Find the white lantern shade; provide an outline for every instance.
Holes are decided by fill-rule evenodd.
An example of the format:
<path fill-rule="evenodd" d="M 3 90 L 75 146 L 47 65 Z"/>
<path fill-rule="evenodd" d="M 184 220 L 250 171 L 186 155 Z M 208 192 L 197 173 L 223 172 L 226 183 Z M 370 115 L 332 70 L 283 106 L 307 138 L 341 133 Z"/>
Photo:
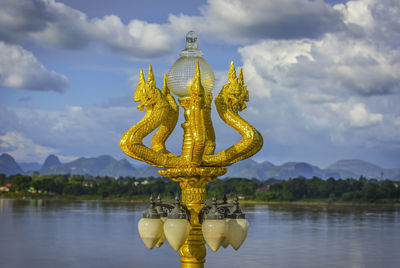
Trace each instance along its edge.
<path fill-rule="evenodd" d="M 247 235 L 249 229 L 249 225 L 247 220 L 245 219 L 231 219 L 228 224 L 228 238 L 229 242 L 234 249 L 237 251 L 244 241 Z"/>
<path fill-rule="evenodd" d="M 225 236 L 221 244 L 221 245 L 223 248 L 227 248 L 229 245 L 229 241 L 227 237 Z"/>
<path fill-rule="evenodd" d="M 184 244 L 190 231 L 190 224 L 188 220 L 184 219 L 168 219 L 164 224 L 164 233 L 166 237 L 166 238 L 171 246 L 175 251 L 178 251 L 180 247 Z"/>
<path fill-rule="evenodd" d="M 162 234 L 156 245 L 157 248 L 161 247 L 165 241 L 166 239 L 164 232 L 162 232 Z M 165 217 L 162 217 L 160 218 L 164 226 L 165 221 L 169 218 Z"/>
<path fill-rule="evenodd" d="M 213 219 L 206 220 L 202 223 L 202 230 L 204 238 L 207 244 L 214 252 L 217 251 L 221 244 L 225 236 L 226 228 L 226 221 L 223 219 L 219 220 Z"/>
<path fill-rule="evenodd" d="M 227 248 L 229 245 L 228 233 L 229 231 L 229 221 L 231 220 L 230 218 L 226 218 L 226 225 L 224 238 L 221 244 L 221 245 L 223 248 Z"/>
<path fill-rule="evenodd" d="M 138 228 L 139 234 L 142 240 L 146 246 L 147 248 L 152 249 L 156 244 L 160 238 L 162 234 L 162 221 L 158 218 L 141 218 L 138 224 Z"/>

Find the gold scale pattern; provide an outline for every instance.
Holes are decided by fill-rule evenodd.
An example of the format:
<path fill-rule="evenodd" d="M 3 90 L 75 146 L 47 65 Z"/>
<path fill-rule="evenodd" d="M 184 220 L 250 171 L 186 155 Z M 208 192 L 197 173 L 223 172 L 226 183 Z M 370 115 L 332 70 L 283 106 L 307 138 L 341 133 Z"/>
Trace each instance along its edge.
<path fill-rule="evenodd" d="M 146 113 L 140 122 L 133 126 L 122 136 L 120 144 L 122 151 L 131 157 L 165 169 L 159 171 L 160 175 L 171 178 L 180 184 L 182 192 L 182 203 L 186 205 L 191 214 L 191 229 L 187 239 L 179 251 L 181 258 L 181 267 L 204 267 L 206 252 L 205 244 L 198 216 L 206 200 L 206 188 L 208 183 L 215 180 L 226 173 L 227 169 L 222 167 L 231 165 L 236 162 L 250 157 L 259 151 L 263 144 L 263 139 L 260 133 L 239 115 L 239 112 L 246 108 L 246 103 L 249 99 L 247 87 L 244 83 L 242 69 L 237 77 L 233 61 L 228 72 L 228 83 L 224 85 L 215 100 L 217 111 L 222 120 L 242 136 L 241 140 L 227 149 L 215 154 L 215 134 L 211 119 L 211 107 L 212 95 L 206 95 L 201 83 L 199 66 L 196 62 L 196 70 L 192 85 L 189 89 L 190 96 L 178 98 L 179 102 L 184 109 L 185 121 L 182 125 L 184 136 L 182 151 L 180 156 L 171 153 L 166 149 L 165 142 L 175 127 L 179 116 L 179 107 L 168 89 L 166 75 L 164 75 L 163 90 L 157 90 L 151 65 L 149 67 L 148 77 L 146 82 L 142 70 L 140 70 L 139 80 L 133 100 L 140 103 L 137 108 Z M 143 144 L 143 139 L 157 129 L 152 138 L 150 148 Z"/>

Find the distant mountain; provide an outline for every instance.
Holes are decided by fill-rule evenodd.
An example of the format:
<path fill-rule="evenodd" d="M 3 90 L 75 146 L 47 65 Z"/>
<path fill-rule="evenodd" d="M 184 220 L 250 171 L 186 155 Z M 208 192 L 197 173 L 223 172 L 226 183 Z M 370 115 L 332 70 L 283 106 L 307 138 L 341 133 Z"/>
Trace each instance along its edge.
<path fill-rule="evenodd" d="M 358 178 L 361 176 L 358 174 L 354 173 L 350 171 L 344 170 L 331 169 L 327 168 L 328 169 L 322 169 L 323 173 L 323 177 L 322 175 L 321 177 L 326 179 L 332 177 L 336 179 L 343 178 Z"/>
<path fill-rule="evenodd" d="M 342 178 L 357 178 L 362 175 L 368 178 L 386 179 L 387 178 L 394 180 L 400 180 L 400 169 L 385 169 L 367 162 L 359 160 L 343 160 L 339 161 L 325 169 L 323 169 L 305 162 L 288 162 L 281 165 L 274 165 L 269 162 L 258 163 L 253 160 L 249 159 L 236 163 L 228 168 L 228 173 L 223 177 L 232 177 L 257 178 L 263 180 L 269 179 L 270 178 L 283 179 L 293 178 L 301 176 L 308 178 L 315 176 L 325 179 L 332 177 L 337 179 Z M 381 172 L 383 172 L 383 176 L 381 176 Z"/>
<path fill-rule="evenodd" d="M 323 177 L 324 173 L 319 167 L 313 166 L 307 163 L 297 162 L 289 162 L 282 164 L 284 165 L 277 166 L 267 161 L 260 163 L 258 163 L 251 159 L 246 159 L 248 160 L 241 161 L 229 167 L 227 174 L 223 177 L 236 177 L 253 178 L 257 178 L 263 180 L 270 178 L 283 179 L 298 177 L 298 176 L 311 177 L 316 176 Z"/>
<path fill-rule="evenodd" d="M 359 176 L 364 176 L 368 178 L 384 178 L 382 179 L 389 178 L 400 178 L 400 169 L 386 169 L 371 163 L 361 160 L 353 159 L 351 160 L 340 160 L 329 166 L 328 169 L 333 169 L 339 171 L 345 171 L 350 172 Z"/>
<path fill-rule="evenodd" d="M 260 163 L 258 163 L 255 161 L 251 159 L 245 159 L 247 160 L 240 161 L 229 167 L 227 173 L 222 177 L 239 177 L 244 178 L 242 177 L 249 178 L 258 178 L 259 176 Z"/>
<path fill-rule="evenodd" d="M 281 179 L 295 178 L 301 176 L 308 178 L 315 176 L 325 179 L 332 177 L 337 179 L 340 178 L 356 178 L 363 176 L 370 178 L 383 179 L 400 180 L 400 169 L 386 169 L 365 161 L 359 160 L 342 160 L 338 161 L 324 169 L 318 167 L 304 162 L 288 162 L 281 165 L 276 165 L 267 161 L 259 163 L 251 159 L 247 159 L 238 162 L 228 168 L 228 173 L 221 178 L 233 177 L 250 178 L 256 178 L 261 180 L 265 180 L 270 178 Z M 83 157 L 67 163 L 62 164 L 56 155 L 50 155 L 46 160 L 39 171 L 41 175 L 54 174 L 89 174 L 95 176 L 111 176 L 113 177 L 126 176 L 141 178 L 153 176 L 154 177 L 161 177 L 158 173 L 159 168 L 156 168 L 149 165 L 136 168 L 129 163 L 126 159 L 117 160 L 108 155 L 88 158 Z M 11 156 L 3 153 L 0 157 L 0 173 L 4 173 L 10 175 L 24 172 Z M 32 171 L 37 170 L 39 163 L 20 163 L 26 171 Z"/>
<path fill-rule="evenodd" d="M 323 176 L 323 172 L 322 171 L 319 167 L 313 166 L 307 163 L 299 162 L 287 162 L 282 165 L 278 166 L 275 166 L 267 170 L 263 173 L 263 179 L 272 178 L 282 179 L 285 178 L 292 178 L 300 176 L 303 176 L 309 178 L 316 176 L 322 177 Z"/>
<path fill-rule="evenodd" d="M 162 175 L 158 174 L 158 170 L 160 170 L 160 168 L 158 168 L 148 165 L 150 166 L 144 167 L 136 168 L 135 172 L 130 176 L 135 176 L 136 178 L 140 178 L 155 177 L 162 177 L 160 176 Z"/>
<path fill-rule="evenodd" d="M 41 169 L 45 169 L 55 166 L 60 166 L 61 164 L 61 163 L 58 157 L 52 154 L 48 156 L 45 160 L 41 168 Z"/>
<path fill-rule="evenodd" d="M 68 173 L 73 174 L 89 174 L 95 176 L 111 176 L 115 177 L 122 176 L 134 176 L 135 168 L 125 159 L 120 160 L 116 160 L 112 157 L 108 155 L 103 155 L 98 157 L 88 158 L 83 157 L 73 161 L 64 164 L 56 165 L 51 166 L 40 170 L 40 174 L 44 175 L 47 174 L 64 174 Z"/>
<path fill-rule="evenodd" d="M 11 155 L 10 155 L 6 153 L 2 153 L 4 154 L 0 155 L 0 173 L 2 173 L 8 176 L 10 175 L 19 174 L 24 174 L 24 172 Z"/>
<path fill-rule="evenodd" d="M 36 162 L 21 162 L 17 164 L 22 168 L 24 172 L 33 171 L 38 171 L 40 170 L 42 165 Z"/>

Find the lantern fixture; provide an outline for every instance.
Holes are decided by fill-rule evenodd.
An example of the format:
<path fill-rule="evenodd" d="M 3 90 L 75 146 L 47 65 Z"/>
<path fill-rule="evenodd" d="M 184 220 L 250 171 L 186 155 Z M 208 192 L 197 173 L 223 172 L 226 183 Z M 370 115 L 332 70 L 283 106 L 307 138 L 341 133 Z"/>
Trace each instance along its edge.
<path fill-rule="evenodd" d="M 163 225 L 161 219 L 160 221 L 160 216 L 155 208 L 155 204 L 153 194 L 150 197 L 150 205 L 147 211 L 143 215 L 138 224 L 138 228 L 139 234 L 142 240 L 147 248 L 152 249 L 157 243 L 162 235 L 162 231 Z"/>
<path fill-rule="evenodd" d="M 190 214 L 186 207 L 182 206 L 180 202 L 178 194 L 175 199 L 175 206 L 170 212 L 166 221 L 164 225 L 164 233 L 169 243 L 174 250 L 178 251 L 185 241 L 189 233 L 190 229 Z"/>
<path fill-rule="evenodd" d="M 139 222 L 139 232 L 143 241 L 150 250 L 155 246 L 161 247 L 166 239 L 174 250 L 178 251 L 187 238 L 190 230 L 190 222 L 191 218 L 190 213 L 186 206 L 181 204 L 178 194 L 175 198 L 175 204 L 173 205 L 167 203 L 163 203 L 159 193 L 156 204 L 152 194 L 150 198 L 150 205 L 143 217 Z M 198 221 L 201 225 L 201 228 L 205 241 L 212 251 L 217 251 L 221 245 L 225 248 L 230 244 L 236 251 L 242 245 L 248 233 L 249 225 L 245 218 L 245 214 L 239 208 L 239 200 L 236 195 L 233 202 L 228 203 L 226 195 L 224 195 L 222 203 L 218 203 L 215 195 L 212 199 L 211 205 L 204 204 L 203 208 L 198 215 Z M 146 222 L 153 220 L 150 224 Z"/>
<path fill-rule="evenodd" d="M 180 53 L 180 57 L 176 61 L 171 67 L 168 73 L 167 77 L 168 85 L 170 89 L 173 94 L 179 97 L 185 97 L 189 96 L 189 90 L 193 82 L 194 74 L 195 74 L 196 60 L 199 64 L 201 75 L 201 84 L 203 85 L 206 95 L 210 95 L 214 86 L 215 80 L 214 73 L 209 65 L 206 60 L 202 57 L 203 53 L 198 47 L 197 34 L 193 31 L 189 31 L 186 36 L 186 42 L 185 47 Z"/>
<path fill-rule="evenodd" d="M 226 83 L 219 92 L 213 96 L 214 74 L 198 46 L 196 32 L 190 31 L 186 36 L 186 44 L 179 57 L 164 77 L 162 89 L 157 88 L 154 74 L 150 64 L 146 80 L 142 69 L 140 69 L 138 83 L 133 99 L 140 104 L 136 107 L 145 114 L 142 120 L 128 129 L 121 138 L 120 145 L 122 151 L 131 157 L 147 163 L 155 167 L 161 168 L 157 173 L 180 184 L 182 202 L 177 198 L 174 205 L 162 203 L 161 197 L 155 202 L 151 196 L 150 207 L 139 222 L 139 233 L 147 248 L 160 247 L 166 239 L 175 250 L 179 250 L 181 268 L 204 267 L 206 253 L 205 242 L 214 252 L 221 246 L 226 247 L 230 244 L 234 249 L 238 249 L 246 237 L 249 224 L 240 210 L 237 197 L 233 202 L 227 202 L 226 197 L 221 204 L 214 198 L 209 206 L 206 201 L 207 185 L 226 173 L 228 166 L 252 156 L 261 149 L 263 142 L 262 135 L 248 122 L 239 113 L 247 107 L 249 92 L 245 83 L 242 68 L 237 75 L 234 63 L 230 65 Z M 219 116 L 226 124 L 241 135 L 241 139 L 234 144 L 216 153 L 216 140 L 211 113 L 213 99 Z M 177 125 L 181 108 L 183 109 L 184 121 L 181 125 L 183 132 L 182 151 L 176 155 L 167 149 L 166 141 Z M 150 146 L 146 145 L 143 141 L 148 135 L 152 135 Z"/>

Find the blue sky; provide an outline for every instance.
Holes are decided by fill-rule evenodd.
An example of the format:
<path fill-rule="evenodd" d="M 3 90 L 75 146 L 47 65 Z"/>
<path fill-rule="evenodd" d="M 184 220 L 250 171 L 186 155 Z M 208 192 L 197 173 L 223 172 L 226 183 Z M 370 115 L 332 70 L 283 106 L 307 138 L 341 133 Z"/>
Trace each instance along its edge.
<path fill-rule="evenodd" d="M 52 152 L 66 162 L 82 156 L 88 157 L 109 154 L 119 159 L 125 157 L 119 148 L 119 139 L 126 130 L 143 116 L 132 99 L 140 68 L 147 70 L 149 62 L 153 65 L 158 87 L 161 87 L 163 73 L 167 72 L 184 46 L 185 34 L 194 29 L 199 35 L 199 45 L 216 76 L 215 96 L 226 81 L 227 72 L 231 60 L 244 69 L 244 77 L 250 93 L 250 101 L 242 116 L 257 127 L 264 136 L 264 148 L 253 158 L 258 161 L 270 161 L 276 164 L 292 161 L 305 161 L 324 167 L 340 159 L 361 159 L 387 167 L 400 167 L 400 45 L 400 2 L 387 0 L 333 1 L 282 0 L 260 1 L 251 0 L 167 1 L 134 1 L 122 0 L 106 1 L 0 0 L 0 153 L 7 152 L 21 162 L 41 162 Z M 214 109 L 213 120 L 217 136 L 217 149 L 224 149 L 241 138 L 221 121 Z M 178 125 L 167 144 L 173 152 L 179 153 L 182 132 Z"/>

